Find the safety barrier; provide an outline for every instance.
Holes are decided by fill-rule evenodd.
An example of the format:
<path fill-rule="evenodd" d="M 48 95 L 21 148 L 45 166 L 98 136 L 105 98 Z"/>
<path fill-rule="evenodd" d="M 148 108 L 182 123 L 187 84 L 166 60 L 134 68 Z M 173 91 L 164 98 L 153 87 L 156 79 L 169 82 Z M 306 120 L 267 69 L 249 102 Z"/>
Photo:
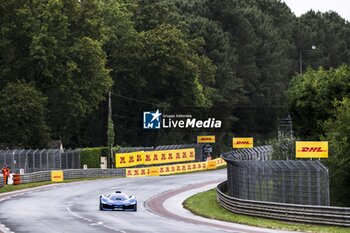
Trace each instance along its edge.
<path fill-rule="evenodd" d="M 63 176 L 64 180 L 75 179 L 85 178 L 104 177 L 125 177 L 125 169 L 66 169 L 68 170 L 63 170 Z M 27 183 L 40 182 L 47 181 L 51 181 L 51 171 L 42 171 L 40 172 L 29 173 L 22 175 L 21 176 L 21 182 L 22 184 Z"/>
<path fill-rule="evenodd" d="M 191 172 L 210 169 L 214 169 L 218 167 L 225 166 L 226 162 L 222 158 L 219 158 L 206 162 L 189 163 L 178 165 L 169 165 L 163 166 L 138 168 L 126 169 L 122 168 L 116 169 L 73 169 L 59 170 L 63 172 L 63 180 L 100 177 L 134 177 L 166 175 L 181 173 L 186 172 Z M 52 171 L 41 171 L 39 172 L 27 173 L 22 175 L 18 175 L 21 184 L 37 182 L 52 181 Z M 0 187 L 4 187 L 2 175 L 0 176 Z"/>
<path fill-rule="evenodd" d="M 266 160 L 272 152 L 272 148 L 267 146 L 250 149 L 235 150 L 230 152 L 224 152 L 221 156 L 227 163 L 227 179 L 228 195 L 236 198 L 259 201 L 284 203 L 306 205 L 330 206 L 328 169 L 320 161 L 300 160 Z"/>
<path fill-rule="evenodd" d="M 245 160 L 264 161 L 269 160 L 272 154 L 273 150 L 272 146 L 267 145 L 269 146 L 260 146 L 252 148 L 241 149 L 237 149 L 227 152 L 223 153 L 221 157 L 223 156 L 228 159 L 237 161 L 240 160 Z"/>
<path fill-rule="evenodd" d="M 168 165 L 157 166 L 137 168 L 132 168 L 126 169 L 126 177 L 136 177 L 166 175 L 178 174 L 180 173 L 200 171 L 206 170 L 215 169 L 218 167 L 225 166 L 226 162 L 221 158 L 217 158 L 206 162 L 199 162 L 187 163 Z"/>
<path fill-rule="evenodd" d="M 125 177 L 125 169 L 70 169 L 68 170 L 63 170 L 65 180 L 66 179 L 77 179 L 86 178 L 105 177 Z"/>
<path fill-rule="evenodd" d="M 20 173 L 20 169 L 24 169 L 26 173 L 46 170 L 59 169 L 76 169 L 80 168 L 80 150 L 78 149 L 73 150 L 69 149 L 68 150 L 52 149 L 41 149 L 43 150 L 35 149 L 16 149 L 12 150 L 0 150 L 0 166 L 5 164 L 11 166 L 11 172 Z"/>
<path fill-rule="evenodd" d="M 303 223 L 320 224 L 343 226 L 350 227 L 350 208 L 337 207 L 321 206 L 300 205 L 294 204 L 289 204 L 270 202 L 255 201 L 236 198 L 226 195 L 227 191 L 226 181 L 217 186 L 216 190 L 217 194 L 217 200 L 222 207 L 233 213 L 249 215 L 253 216 L 270 218 L 280 220 L 284 220 Z"/>
<path fill-rule="evenodd" d="M 4 185 L 4 180 L 2 175 L 0 175 L 0 187 L 3 187 Z"/>

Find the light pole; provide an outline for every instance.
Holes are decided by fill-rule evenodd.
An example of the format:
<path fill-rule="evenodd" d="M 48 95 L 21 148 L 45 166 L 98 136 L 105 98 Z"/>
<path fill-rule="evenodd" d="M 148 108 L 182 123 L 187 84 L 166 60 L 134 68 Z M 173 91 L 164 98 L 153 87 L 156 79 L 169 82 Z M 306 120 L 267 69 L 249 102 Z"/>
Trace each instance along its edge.
<path fill-rule="evenodd" d="M 312 44 L 311 49 L 301 50 L 299 50 L 299 63 L 300 73 L 302 76 L 302 52 L 311 51 L 315 50 L 317 48 L 315 47 L 317 46 L 313 45 Z"/>

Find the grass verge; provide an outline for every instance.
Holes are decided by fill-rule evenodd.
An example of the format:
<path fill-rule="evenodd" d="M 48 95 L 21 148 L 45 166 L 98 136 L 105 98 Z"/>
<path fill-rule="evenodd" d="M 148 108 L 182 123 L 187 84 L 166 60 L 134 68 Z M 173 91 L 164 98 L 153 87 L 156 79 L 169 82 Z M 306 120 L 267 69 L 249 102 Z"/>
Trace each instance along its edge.
<path fill-rule="evenodd" d="M 300 224 L 269 219 L 263 218 L 254 217 L 232 213 L 223 208 L 219 206 L 216 200 L 216 193 L 214 189 L 194 195 L 185 200 L 183 204 L 184 207 L 193 213 L 200 216 L 212 219 L 243 224 L 247 225 L 260 227 L 274 229 L 287 230 L 308 232 L 323 233 L 350 233 L 350 228 L 343 227 L 325 226 L 314 225 L 304 224 Z"/>
<path fill-rule="evenodd" d="M 75 179 L 66 180 L 62 182 L 54 182 L 48 181 L 31 183 L 15 185 L 7 185 L 3 187 L 0 187 L 0 193 L 5 193 L 20 190 L 36 187 L 43 186 L 51 184 L 64 183 L 69 183 L 79 181 L 92 180 L 103 179 L 120 178 L 122 177 L 97 177 L 93 178 Z"/>

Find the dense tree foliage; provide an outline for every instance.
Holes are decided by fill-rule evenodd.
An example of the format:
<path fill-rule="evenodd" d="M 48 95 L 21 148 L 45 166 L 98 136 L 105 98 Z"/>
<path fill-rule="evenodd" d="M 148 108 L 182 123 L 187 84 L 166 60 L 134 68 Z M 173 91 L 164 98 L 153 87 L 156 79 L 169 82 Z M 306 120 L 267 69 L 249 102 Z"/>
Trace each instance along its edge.
<path fill-rule="evenodd" d="M 102 47 L 105 40 L 106 34 L 101 15 L 102 11 L 100 4 L 95 1 L 40 1 L 25 1 L 10 0 L 1 3 L 1 14 L 0 18 L 2 35 L 0 45 L 1 57 L 0 68 L 1 76 L 0 80 L 1 86 L 17 80 L 35 83 L 37 88 L 48 98 L 48 108 L 46 120 L 48 125 L 51 129 L 51 137 L 55 139 L 61 139 L 66 142 L 72 139 L 72 131 L 75 127 L 79 119 L 92 112 L 104 98 L 112 83 L 106 64 L 106 54 Z"/>
<path fill-rule="evenodd" d="M 304 52 L 303 53 L 303 65 L 304 69 L 310 66 L 314 68 L 322 67 L 326 69 L 331 67 L 335 68 L 344 63 L 350 64 L 350 24 L 340 17 L 337 13 L 333 12 L 320 13 L 320 12 L 309 11 L 309 12 L 303 15 L 297 20 L 294 34 L 296 48 L 299 50 L 309 50 Z M 312 45 L 316 45 L 316 50 L 310 51 Z"/>
<path fill-rule="evenodd" d="M 0 134 L 0 141 L 2 146 L 15 147 L 29 147 L 33 148 L 44 147 L 49 140 L 48 128 L 45 121 L 46 107 L 47 98 L 41 93 L 35 89 L 34 85 L 19 82 L 17 83 L 10 83 L 0 91 L 0 123 L 1 127 Z"/>
<path fill-rule="evenodd" d="M 350 185 L 350 158 L 349 154 L 350 148 L 350 124 L 349 126 L 350 118 L 350 101 L 349 96 L 334 102 L 334 109 L 331 113 L 331 117 L 323 123 L 323 127 L 325 134 L 324 140 L 325 139 L 329 141 L 331 154 L 328 163 L 330 171 L 331 199 L 332 203 L 337 205 L 350 206 L 350 200 L 345 197 L 349 197 L 350 193 L 349 187 Z"/>
<path fill-rule="evenodd" d="M 297 135 L 304 139 L 317 140 L 323 133 L 323 128 L 322 126 L 323 122 L 329 118 L 331 114 L 332 106 L 332 102 L 336 100 L 340 100 L 344 97 L 350 94 L 350 67 L 343 65 L 336 69 L 324 70 L 322 67 L 317 70 L 309 70 L 302 75 L 295 76 L 291 83 L 291 86 L 287 93 L 291 108 L 292 117 L 294 120 L 294 129 Z"/>
<path fill-rule="evenodd" d="M 143 0 L 83 0 L 79 1 L 71 0 L 8 0 L 0 3 L 0 91 L 4 91 L 9 84 L 30 83 L 32 89 L 45 97 L 43 124 L 50 130 L 44 134 L 51 139 L 63 141 L 64 145 L 74 147 L 107 145 L 107 108 L 106 99 L 108 91 L 112 91 L 113 118 L 116 144 L 137 145 L 151 145 L 188 142 L 193 142 L 198 132 L 178 131 L 146 132 L 142 130 L 142 111 L 159 109 L 170 112 L 190 113 L 219 118 L 224 121 L 222 130 L 210 132 L 217 135 L 221 144 L 229 147 L 231 134 L 262 136 L 275 135 L 278 117 L 287 112 L 288 107 L 283 95 L 291 79 L 299 69 L 299 51 L 308 49 L 313 43 L 317 46 L 316 50 L 303 53 L 303 68 L 323 66 L 325 71 L 342 63 L 349 64 L 349 23 L 333 12 L 321 13 L 311 11 L 297 18 L 285 4 L 278 0 L 263 1 L 255 0 L 232 1 L 228 0 L 211 1 L 207 0 Z M 305 125 L 298 116 L 300 109 L 295 109 L 292 104 L 297 134 Z M 327 111 L 317 111 L 305 117 L 311 122 L 313 117 L 327 118 Z M 321 129 L 314 121 L 313 126 L 306 129 Z M 316 131 L 304 131 L 311 137 Z M 32 144 L 25 143 L 20 146 L 28 147 Z M 301 94 L 295 89 L 295 97 Z M 5 127 L 1 123 L 0 132 Z M 5 146 L 13 146 L 5 141 Z"/>

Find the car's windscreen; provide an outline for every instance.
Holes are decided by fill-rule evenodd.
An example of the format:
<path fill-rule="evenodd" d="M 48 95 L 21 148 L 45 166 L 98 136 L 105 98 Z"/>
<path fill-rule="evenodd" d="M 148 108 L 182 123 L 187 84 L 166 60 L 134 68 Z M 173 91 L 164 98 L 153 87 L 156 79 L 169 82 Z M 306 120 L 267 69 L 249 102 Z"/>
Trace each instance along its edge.
<path fill-rule="evenodd" d="M 123 201 L 128 199 L 128 196 L 127 195 L 122 193 L 117 193 L 119 194 L 112 194 L 108 197 L 112 200 L 121 200 Z"/>

